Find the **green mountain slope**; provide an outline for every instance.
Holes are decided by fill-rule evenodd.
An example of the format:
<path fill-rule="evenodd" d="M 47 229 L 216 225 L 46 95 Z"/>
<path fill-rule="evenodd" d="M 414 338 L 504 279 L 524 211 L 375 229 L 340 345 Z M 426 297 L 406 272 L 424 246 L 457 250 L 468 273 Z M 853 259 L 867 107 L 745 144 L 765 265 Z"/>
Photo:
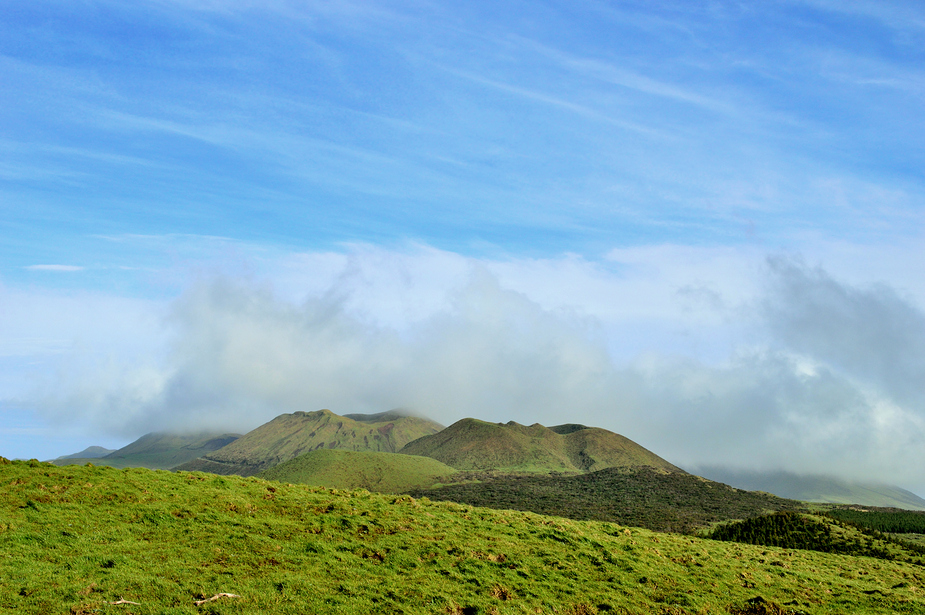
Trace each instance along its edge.
<path fill-rule="evenodd" d="M 625 437 L 603 429 L 574 425 L 566 425 L 548 428 L 538 424 L 526 426 L 513 422 L 504 424 L 487 422 L 467 417 L 440 432 L 411 442 L 402 449 L 401 453 L 430 457 L 460 470 L 497 470 L 539 472 L 582 472 L 614 467 L 650 466 L 673 472 L 683 471 Z"/>
<path fill-rule="evenodd" d="M 802 503 L 765 493 L 744 491 L 689 474 L 641 466 L 630 468 L 609 468 L 590 473 L 573 475 L 504 474 L 498 475 L 487 473 L 481 477 L 472 473 L 465 477 L 481 481 L 445 485 L 434 488 L 409 490 L 411 495 L 493 508 L 519 510 L 583 520 L 608 521 L 660 531 L 692 532 L 726 520 L 748 518 L 769 511 L 802 508 Z"/>
<path fill-rule="evenodd" d="M 719 467 L 705 467 L 698 470 L 699 473 L 712 479 L 727 483 L 743 489 L 764 491 L 784 497 L 811 502 L 845 504 L 856 504 L 883 507 L 893 507 L 911 510 L 925 510 L 925 500 L 913 493 L 895 486 L 846 481 L 832 477 L 816 475 L 799 475 L 792 473 L 777 471 L 760 472 L 756 471 L 742 471 Z"/>
<path fill-rule="evenodd" d="M 392 453 L 383 453 L 322 449 L 302 455 L 261 472 L 258 476 L 269 480 L 348 489 L 363 489 L 385 493 L 400 493 L 417 488 L 427 488 L 458 472 L 454 469 L 430 458 Z"/>
<path fill-rule="evenodd" d="M 153 469 L 168 469 L 201 456 L 207 453 L 218 450 L 239 438 L 239 434 L 223 434 L 205 432 L 194 434 L 149 433 L 126 446 L 99 458 L 62 458 L 51 461 L 58 465 L 81 465 L 90 463 L 121 468 L 132 467 L 141 467 Z"/>
<path fill-rule="evenodd" d="M 925 613 L 920 567 L 904 563 L 708 540 L 592 522 L 415 499 L 202 474 L 0 461 L 0 612 L 24 614 L 71 613 L 113 613 L 193 615 L 198 613 L 355 615 L 372 613 L 513 615 L 527 613 L 590 614 L 809 613 L 813 615 Z"/>
<path fill-rule="evenodd" d="M 396 452 L 407 443 L 415 439 L 438 432 L 443 426 L 427 419 L 401 415 L 394 412 L 375 415 L 351 415 L 358 418 L 339 416 L 327 410 L 281 415 L 245 435 L 226 447 L 180 466 L 175 469 L 204 471 L 225 475 L 235 474 L 243 476 L 250 476 L 311 451 L 323 449 L 382 452 Z"/>

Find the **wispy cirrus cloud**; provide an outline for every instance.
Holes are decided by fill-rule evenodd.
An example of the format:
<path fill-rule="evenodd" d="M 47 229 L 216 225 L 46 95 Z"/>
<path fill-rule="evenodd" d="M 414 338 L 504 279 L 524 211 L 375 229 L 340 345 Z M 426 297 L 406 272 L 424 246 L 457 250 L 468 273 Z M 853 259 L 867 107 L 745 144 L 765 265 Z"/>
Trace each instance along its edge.
<path fill-rule="evenodd" d="M 925 36 L 925 13 L 919 3 L 903 1 L 895 2 L 879 2 L 867 0 L 860 0 L 852 2 L 841 2 L 830 0 L 790 0 L 792 4 L 803 5 L 834 13 L 875 20 L 884 26 L 898 33 L 912 33 Z M 915 41 L 902 36 L 897 42 L 910 44 Z"/>
<path fill-rule="evenodd" d="M 84 271 L 86 267 L 73 265 L 55 264 L 38 264 L 34 265 L 30 265 L 25 267 L 26 270 L 35 271 L 43 271 L 65 273 L 70 273 Z"/>
<path fill-rule="evenodd" d="M 711 111 L 721 113 L 730 113 L 735 107 L 719 98 L 700 92 L 693 86 L 689 84 L 685 86 L 656 78 L 619 65 L 614 61 L 608 62 L 602 59 L 590 57 L 584 57 L 545 45 L 533 40 L 514 37 L 515 44 L 551 60 L 573 76 L 613 85 L 640 93 L 682 102 Z"/>
<path fill-rule="evenodd" d="M 573 113 L 586 118 L 611 125 L 623 129 L 663 139 L 669 138 L 668 134 L 651 127 L 623 120 L 585 105 L 565 99 L 555 95 L 495 80 L 473 73 L 437 66 L 456 76 L 487 87 L 532 101 L 544 104 Z"/>

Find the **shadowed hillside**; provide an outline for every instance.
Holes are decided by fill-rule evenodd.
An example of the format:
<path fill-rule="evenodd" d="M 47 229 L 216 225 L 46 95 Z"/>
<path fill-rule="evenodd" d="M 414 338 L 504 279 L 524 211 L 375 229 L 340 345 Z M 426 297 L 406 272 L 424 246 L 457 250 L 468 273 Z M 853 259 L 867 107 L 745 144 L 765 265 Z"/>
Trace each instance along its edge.
<path fill-rule="evenodd" d="M 601 429 L 572 424 L 548 428 L 538 424 L 526 426 L 513 422 L 504 424 L 487 422 L 467 417 L 438 433 L 415 440 L 401 449 L 401 453 L 430 457 L 460 470 L 496 470 L 538 472 L 583 472 L 615 467 L 649 466 L 672 472 L 684 471 L 623 436 Z"/>
<path fill-rule="evenodd" d="M 306 453 L 322 449 L 381 452 L 396 452 L 410 441 L 438 432 L 442 426 L 428 419 L 400 415 L 394 412 L 371 415 L 351 415 L 358 418 L 340 417 L 327 409 L 313 412 L 296 412 L 292 414 L 283 414 L 247 434 L 228 446 L 174 469 L 204 471 L 216 474 L 250 476 Z"/>
<path fill-rule="evenodd" d="M 585 474 L 563 475 L 468 473 L 459 477 L 471 482 L 444 485 L 438 488 L 409 490 L 410 495 L 498 509 L 520 510 L 581 520 L 607 521 L 661 531 L 685 533 L 708 527 L 717 522 L 751 517 L 770 511 L 802 508 L 802 503 L 765 493 L 744 491 L 683 472 L 671 472 L 649 467 L 611 468 Z"/>
<path fill-rule="evenodd" d="M 149 433 L 122 448 L 101 457 L 84 458 L 80 457 L 65 457 L 51 461 L 57 465 L 82 465 L 88 463 L 99 465 L 106 465 L 119 468 L 134 467 L 142 467 L 152 469 L 168 469 L 224 447 L 239 438 L 239 434 L 198 433 L 194 434 Z"/>

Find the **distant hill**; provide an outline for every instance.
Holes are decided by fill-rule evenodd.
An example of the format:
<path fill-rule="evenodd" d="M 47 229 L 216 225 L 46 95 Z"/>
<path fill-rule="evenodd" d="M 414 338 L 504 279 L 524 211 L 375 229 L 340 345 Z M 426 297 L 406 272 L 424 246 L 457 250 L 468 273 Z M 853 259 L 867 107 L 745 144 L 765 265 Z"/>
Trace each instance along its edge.
<path fill-rule="evenodd" d="M 52 460 L 55 465 L 67 465 L 91 463 L 121 468 L 132 467 L 141 467 L 153 469 L 168 469 L 201 456 L 206 453 L 220 449 L 240 437 L 238 434 L 222 434 L 203 432 L 194 434 L 149 433 L 126 446 L 102 457 L 92 458 L 70 457 Z"/>
<path fill-rule="evenodd" d="M 117 449 L 108 449 L 98 446 L 90 446 L 82 451 L 68 455 L 59 456 L 56 460 L 73 459 L 79 458 L 80 459 L 98 459 L 114 452 Z"/>
<path fill-rule="evenodd" d="M 288 483 L 298 483 L 345 489 L 363 489 L 383 493 L 400 493 L 417 488 L 427 488 L 457 473 L 455 469 L 430 458 L 392 453 L 319 449 L 287 461 L 261 472 L 257 477 Z"/>
<path fill-rule="evenodd" d="M 548 428 L 538 424 L 526 426 L 513 422 L 505 423 L 493 423 L 467 418 L 459 421 L 436 434 L 423 437 L 407 444 L 399 453 L 430 457 L 459 470 L 498 470 L 536 472 L 587 472 L 613 467 L 627 467 L 648 466 L 672 472 L 684 471 L 625 437 L 603 429 L 571 424 Z"/>
<path fill-rule="evenodd" d="M 913 493 L 895 486 L 880 484 L 853 482 L 820 475 L 801 475 L 780 471 L 745 471 L 719 467 L 703 467 L 698 469 L 699 474 L 743 489 L 773 493 L 778 496 L 812 502 L 844 504 L 857 504 L 869 506 L 892 507 L 910 510 L 925 510 L 925 500 Z"/>
<path fill-rule="evenodd" d="M 372 415 L 339 416 L 326 409 L 313 412 L 298 412 L 281 415 L 254 430 L 222 449 L 176 467 L 175 470 L 202 471 L 225 475 L 251 476 L 308 452 L 325 449 L 395 453 L 410 441 L 439 432 L 443 426 L 428 419 L 405 416 L 396 411 Z"/>

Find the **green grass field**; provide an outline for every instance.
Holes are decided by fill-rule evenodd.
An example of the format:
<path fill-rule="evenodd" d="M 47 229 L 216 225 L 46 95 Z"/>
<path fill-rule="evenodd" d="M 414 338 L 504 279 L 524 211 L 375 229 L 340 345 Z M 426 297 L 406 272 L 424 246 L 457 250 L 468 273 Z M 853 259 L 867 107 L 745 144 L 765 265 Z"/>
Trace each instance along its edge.
<path fill-rule="evenodd" d="M 917 566 L 873 559 L 721 542 L 618 526 L 612 523 L 574 520 L 395 496 L 269 482 L 261 479 L 103 467 L 67 466 L 0 460 L 0 610 L 9 613 L 249 613 L 442 613 L 449 614 L 604 613 L 660 614 L 750 613 L 923 613 L 925 606 L 921 588 L 925 570 Z M 194 604 L 222 593 L 239 595 Z"/>
<path fill-rule="evenodd" d="M 361 488 L 382 493 L 399 493 L 413 489 L 429 487 L 457 473 L 454 469 L 430 458 L 403 454 L 327 449 L 310 452 L 266 470 L 260 474 L 261 478 L 283 482 L 342 488 L 357 489 Z"/>

